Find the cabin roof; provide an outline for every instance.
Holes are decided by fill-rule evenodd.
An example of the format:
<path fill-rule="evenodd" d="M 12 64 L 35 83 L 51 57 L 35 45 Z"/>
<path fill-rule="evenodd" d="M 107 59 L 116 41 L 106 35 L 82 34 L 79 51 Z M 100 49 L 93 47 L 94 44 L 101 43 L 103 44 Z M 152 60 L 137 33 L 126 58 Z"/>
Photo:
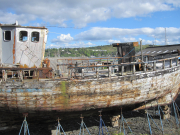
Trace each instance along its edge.
<path fill-rule="evenodd" d="M 145 49 L 142 51 L 143 53 L 143 55 L 155 56 L 160 55 L 170 54 L 174 53 L 178 53 L 178 49 L 180 52 L 180 44 L 176 44 L 172 45 L 165 45 L 161 46 L 149 47 Z M 136 52 L 136 55 L 141 55 L 141 52 L 140 50 L 137 54 Z"/>
<path fill-rule="evenodd" d="M 1 24 L 0 22 L 0 27 L 10 27 L 23 28 L 27 28 L 40 29 L 47 29 L 47 28 L 43 26 L 44 27 L 40 27 L 30 26 L 22 26 L 18 24 L 14 23 L 15 24 Z"/>

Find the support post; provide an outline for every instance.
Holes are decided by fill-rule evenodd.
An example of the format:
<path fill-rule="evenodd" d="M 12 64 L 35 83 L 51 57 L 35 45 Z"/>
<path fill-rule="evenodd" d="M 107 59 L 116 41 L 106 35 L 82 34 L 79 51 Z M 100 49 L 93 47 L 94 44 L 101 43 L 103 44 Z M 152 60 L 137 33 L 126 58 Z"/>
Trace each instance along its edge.
<path fill-rule="evenodd" d="M 146 64 L 144 62 L 143 67 L 143 71 L 146 72 Z"/>
<path fill-rule="evenodd" d="M 170 59 L 170 69 L 172 66 L 172 59 Z"/>
<path fill-rule="evenodd" d="M 135 74 L 135 64 L 133 64 L 133 74 Z"/>
<path fill-rule="evenodd" d="M 39 70 L 37 70 L 37 81 L 39 81 Z"/>
<path fill-rule="evenodd" d="M 7 79 L 7 75 L 6 70 L 2 70 L 2 75 L 3 79 L 1 80 L 6 81 Z"/>
<path fill-rule="evenodd" d="M 82 79 L 84 79 L 84 69 L 82 69 L 82 73 L 81 76 L 82 74 Z"/>
<path fill-rule="evenodd" d="M 98 80 L 99 76 L 99 69 L 100 68 L 96 67 L 96 77 Z"/>
<path fill-rule="evenodd" d="M 121 69 L 121 74 L 123 77 L 124 67 L 125 66 L 122 66 Z"/>
<path fill-rule="evenodd" d="M 163 69 L 165 69 L 165 60 L 163 60 Z"/>
<path fill-rule="evenodd" d="M 140 44 L 141 52 L 141 59 L 143 63 L 143 59 L 142 46 L 142 40 L 140 40 Z"/>
<path fill-rule="evenodd" d="M 108 75 L 110 79 L 111 77 L 111 67 L 109 65 L 108 70 Z"/>
<path fill-rule="evenodd" d="M 55 71 L 52 72 L 52 78 L 54 82 L 55 76 Z M 49 73 L 49 78 L 50 76 L 50 71 Z"/>
<path fill-rule="evenodd" d="M 23 81 L 23 74 L 21 69 L 19 72 L 19 80 L 22 81 Z"/>
<path fill-rule="evenodd" d="M 153 71 L 156 71 L 156 61 L 154 61 L 153 64 Z"/>
<path fill-rule="evenodd" d="M 176 62 L 176 66 L 178 66 L 179 60 L 177 57 Z"/>
<path fill-rule="evenodd" d="M 72 73 L 71 69 L 68 69 L 68 79 L 71 79 L 72 75 Z"/>
<path fill-rule="evenodd" d="M 111 69 L 113 75 L 114 73 L 114 69 L 116 68 L 113 67 Z M 114 64 L 113 63 L 113 65 L 114 65 Z"/>

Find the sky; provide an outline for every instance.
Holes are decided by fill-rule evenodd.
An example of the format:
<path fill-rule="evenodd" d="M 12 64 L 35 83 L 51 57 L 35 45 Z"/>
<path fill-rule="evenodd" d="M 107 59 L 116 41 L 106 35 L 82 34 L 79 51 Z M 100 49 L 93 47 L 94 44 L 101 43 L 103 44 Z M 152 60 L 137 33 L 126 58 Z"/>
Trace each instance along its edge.
<path fill-rule="evenodd" d="M 21 26 L 44 26 L 48 28 L 48 40 L 45 48 L 69 48 L 90 47 L 102 45 L 109 45 L 113 43 L 132 42 L 138 42 L 142 39 L 142 44 L 168 45 L 175 44 L 180 44 L 180 0 L 0 0 L 0 23 L 4 23 L 8 24 L 15 23 L 16 19 Z"/>

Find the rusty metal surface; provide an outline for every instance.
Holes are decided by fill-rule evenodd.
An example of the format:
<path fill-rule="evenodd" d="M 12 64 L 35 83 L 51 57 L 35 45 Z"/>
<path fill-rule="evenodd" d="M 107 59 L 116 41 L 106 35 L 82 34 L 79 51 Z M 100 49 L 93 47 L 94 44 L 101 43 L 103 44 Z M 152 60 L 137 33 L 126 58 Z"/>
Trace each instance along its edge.
<path fill-rule="evenodd" d="M 8 79 L 6 78 L 11 79 L 18 79 L 22 81 L 24 80 L 22 79 L 36 79 L 38 80 L 43 78 L 47 78 L 51 79 L 53 78 L 53 74 L 52 70 L 54 69 L 50 68 L 18 68 L 4 67 L 0 67 L 0 78 L 2 78 L 2 81 L 6 81 Z"/>
<path fill-rule="evenodd" d="M 57 81 L 59 80 L 51 81 L 39 81 L 28 80 L 21 82 L 1 82 L 0 89 L 0 109 L 7 109 L 12 111 L 33 113 L 35 111 L 55 111 L 64 112 L 79 111 L 95 109 L 100 108 L 117 107 L 127 105 L 131 105 L 139 103 L 143 103 L 146 101 L 153 101 L 150 106 L 158 104 L 152 100 L 158 98 L 158 102 L 162 105 L 171 101 L 170 94 L 171 92 L 173 99 L 178 92 L 180 85 L 179 79 L 180 75 L 180 71 L 179 67 L 174 67 L 172 68 L 163 70 L 144 73 L 132 75 L 115 77 L 110 79 L 111 78 L 91 79 L 77 80 Z"/>
<path fill-rule="evenodd" d="M 46 64 L 46 67 L 49 68 L 50 66 L 50 61 L 47 57 L 44 61 L 44 64 Z"/>
<path fill-rule="evenodd" d="M 138 42 L 133 42 L 133 46 L 135 47 L 139 47 L 139 46 Z"/>

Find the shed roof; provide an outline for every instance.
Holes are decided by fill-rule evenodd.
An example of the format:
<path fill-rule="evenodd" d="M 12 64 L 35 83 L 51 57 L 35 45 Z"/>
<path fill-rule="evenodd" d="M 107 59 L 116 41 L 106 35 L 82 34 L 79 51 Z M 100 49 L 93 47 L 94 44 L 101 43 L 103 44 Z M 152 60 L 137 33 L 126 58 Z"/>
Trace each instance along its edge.
<path fill-rule="evenodd" d="M 180 50 L 180 44 L 175 44 L 173 45 L 165 45 L 161 46 L 149 47 L 145 49 L 142 51 L 143 52 L 143 56 L 144 55 L 154 56 L 167 54 L 174 53 L 178 53 L 177 49 L 178 50 Z M 141 55 L 141 52 L 141 51 L 137 53 L 135 54 L 137 55 Z"/>

